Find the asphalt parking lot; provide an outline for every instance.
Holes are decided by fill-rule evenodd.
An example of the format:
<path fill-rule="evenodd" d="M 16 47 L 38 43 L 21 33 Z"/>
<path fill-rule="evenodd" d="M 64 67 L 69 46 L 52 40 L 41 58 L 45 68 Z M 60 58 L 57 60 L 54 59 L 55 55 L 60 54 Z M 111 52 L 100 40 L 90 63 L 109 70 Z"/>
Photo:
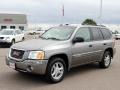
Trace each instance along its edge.
<path fill-rule="evenodd" d="M 92 64 L 78 67 L 73 69 L 68 73 L 67 74 L 62 82 L 55 84 L 50 84 L 44 81 L 43 77 L 38 75 L 22 74 L 19 73 L 8 67 L 5 63 L 5 57 L 8 51 L 9 51 L 9 47 L 0 48 L 0 90 L 74 90 L 72 89 L 77 90 L 120 90 L 120 54 L 120 41 L 116 41 L 116 53 L 113 60 L 111 65 L 110 68 L 106 69 L 101 69 L 96 65 L 98 64 Z"/>

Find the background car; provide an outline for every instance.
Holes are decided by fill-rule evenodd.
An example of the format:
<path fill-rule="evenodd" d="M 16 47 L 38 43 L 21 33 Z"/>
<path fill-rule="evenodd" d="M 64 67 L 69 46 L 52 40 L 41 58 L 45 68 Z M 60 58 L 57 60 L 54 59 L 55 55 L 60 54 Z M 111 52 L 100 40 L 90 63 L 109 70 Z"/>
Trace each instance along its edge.
<path fill-rule="evenodd" d="M 3 29 L 0 33 L 0 44 L 11 44 L 11 45 L 17 42 L 23 41 L 25 39 L 24 35 L 22 31 L 18 29 Z"/>
<path fill-rule="evenodd" d="M 113 34 L 113 35 L 116 40 L 119 40 L 120 38 L 120 32 L 116 31 L 111 33 Z"/>
<path fill-rule="evenodd" d="M 120 39 L 120 33 L 116 33 L 118 34 L 115 34 L 115 39 L 118 40 Z"/>
<path fill-rule="evenodd" d="M 36 35 L 37 34 L 41 35 L 47 30 L 41 30 L 37 29 L 39 30 L 28 30 L 24 31 L 25 34 L 30 35 Z"/>

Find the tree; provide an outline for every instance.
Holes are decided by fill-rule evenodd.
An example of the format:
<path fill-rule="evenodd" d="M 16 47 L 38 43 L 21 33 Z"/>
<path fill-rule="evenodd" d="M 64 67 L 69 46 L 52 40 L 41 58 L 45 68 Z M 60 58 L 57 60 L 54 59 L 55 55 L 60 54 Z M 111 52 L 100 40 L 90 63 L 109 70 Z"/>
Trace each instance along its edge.
<path fill-rule="evenodd" d="M 97 26 L 97 23 L 92 19 L 85 19 L 87 20 L 83 21 L 82 25 L 92 25 Z"/>

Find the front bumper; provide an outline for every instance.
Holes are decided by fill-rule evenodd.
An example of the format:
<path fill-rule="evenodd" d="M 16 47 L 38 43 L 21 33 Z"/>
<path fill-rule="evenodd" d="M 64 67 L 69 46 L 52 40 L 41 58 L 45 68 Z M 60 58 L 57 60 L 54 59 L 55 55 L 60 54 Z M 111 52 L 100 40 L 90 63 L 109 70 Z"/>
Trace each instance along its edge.
<path fill-rule="evenodd" d="M 11 42 L 7 40 L 4 40 L 0 39 L 0 44 L 10 44 Z"/>
<path fill-rule="evenodd" d="M 19 61 L 19 62 L 8 57 L 6 59 L 6 63 L 9 67 L 10 65 L 8 64 L 13 63 L 15 64 L 15 70 L 18 70 L 19 71 L 32 73 L 44 75 L 46 71 L 48 60 L 27 60 Z"/>

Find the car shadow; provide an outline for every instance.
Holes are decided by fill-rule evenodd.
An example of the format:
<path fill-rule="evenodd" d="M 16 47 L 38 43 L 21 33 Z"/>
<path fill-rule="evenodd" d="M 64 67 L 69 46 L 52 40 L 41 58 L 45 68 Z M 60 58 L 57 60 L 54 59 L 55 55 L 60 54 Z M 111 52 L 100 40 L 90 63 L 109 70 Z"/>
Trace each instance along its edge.
<path fill-rule="evenodd" d="M 39 87 L 44 87 L 45 85 L 49 85 L 48 81 L 47 83 L 46 81 L 44 77 L 45 76 L 33 74 L 23 73 L 22 73 L 15 71 L 17 72 L 13 72 L 9 73 L 10 74 L 6 76 L 9 76 L 8 81 L 11 81 L 13 83 L 8 82 L 6 83 L 9 83 L 10 86 L 13 86 L 17 84 L 17 86 L 21 87 L 21 86 L 25 88 L 32 88 L 36 87 L 34 88 Z"/>
<path fill-rule="evenodd" d="M 41 88 L 47 86 L 47 87 L 50 86 L 55 85 L 47 82 L 46 83 L 45 77 L 41 75 L 30 74 L 26 73 L 21 73 L 16 71 L 12 71 L 11 73 L 11 69 L 9 72 L 4 73 L 3 78 L 5 78 L 8 80 L 4 83 L 9 84 L 10 87 L 12 87 L 12 85 L 14 90 L 14 86 L 15 84 L 15 87 L 23 87 L 28 89 L 33 88 Z M 61 83 L 63 84 L 64 83 L 69 81 L 67 80 L 72 80 L 72 78 L 77 77 L 77 79 L 79 74 L 79 78 L 81 78 L 85 75 L 88 75 L 88 73 L 95 72 L 97 69 L 97 71 L 100 70 L 98 64 L 87 64 L 89 65 L 85 65 L 74 68 L 69 71 L 66 75 L 64 79 Z M 59 84 L 58 82 L 57 84 Z"/>
<path fill-rule="evenodd" d="M 66 78 L 72 77 L 72 76 L 85 74 L 93 71 L 94 72 L 100 70 L 103 70 L 99 68 L 101 67 L 99 67 L 98 63 L 92 63 L 90 64 L 84 65 L 72 68 L 68 73 L 67 72 Z"/>
<path fill-rule="evenodd" d="M 0 45 L 0 48 L 10 48 L 10 45 L 6 44 L 2 45 Z"/>
<path fill-rule="evenodd" d="M 45 77 L 41 75 L 32 74 L 26 73 L 17 72 L 13 74 L 15 75 L 12 76 L 12 78 L 18 80 L 20 82 L 24 82 L 29 83 L 29 86 L 31 81 L 32 83 L 33 84 L 40 86 L 40 82 L 42 86 L 43 85 L 46 85 L 50 83 L 46 82 Z M 94 63 L 95 64 L 90 64 L 81 66 L 74 68 L 73 68 L 67 73 L 65 78 L 72 78 L 72 76 L 80 74 L 85 74 L 87 72 L 98 70 L 102 70 L 100 69 L 99 68 L 98 64 Z"/>

